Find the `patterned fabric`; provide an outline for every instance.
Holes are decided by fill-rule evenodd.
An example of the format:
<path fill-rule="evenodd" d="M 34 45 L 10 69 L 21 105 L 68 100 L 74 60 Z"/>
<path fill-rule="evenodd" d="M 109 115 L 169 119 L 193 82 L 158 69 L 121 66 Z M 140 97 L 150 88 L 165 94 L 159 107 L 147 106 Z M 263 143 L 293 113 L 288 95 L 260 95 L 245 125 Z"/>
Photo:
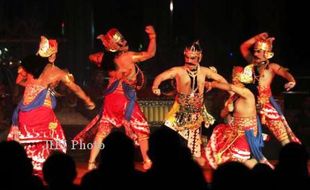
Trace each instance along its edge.
<path fill-rule="evenodd" d="M 219 165 L 228 161 L 235 161 L 244 162 L 249 159 L 250 159 L 251 155 L 250 147 L 247 141 L 247 137 L 245 135 L 245 131 L 253 130 L 255 135 L 257 132 L 257 123 L 256 116 L 251 117 L 234 117 L 231 124 L 220 124 L 215 127 L 208 143 L 205 150 L 205 153 L 211 167 L 215 169 Z"/>
<path fill-rule="evenodd" d="M 187 95 L 181 94 L 177 94 L 176 99 L 171 109 L 167 115 L 165 125 L 166 126 L 178 132 L 183 138 L 187 140 L 187 144 L 191 151 L 194 157 L 201 157 L 201 143 L 202 145 L 201 136 L 201 126 L 204 121 L 206 127 L 213 124 L 215 120 L 212 116 L 208 113 L 203 100 L 203 95 L 195 94 Z"/>
<path fill-rule="evenodd" d="M 115 93 L 116 94 L 111 94 L 105 97 L 105 103 L 103 107 L 103 113 L 98 125 L 98 130 L 102 133 L 109 133 L 113 126 L 120 127 L 124 125 L 125 113 L 126 104 L 128 103 L 128 99 L 123 94 L 119 94 Z M 135 101 L 134 105 L 130 120 L 129 121 L 129 125 L 125 125 L 125 130 L 127 135 L 134 140 L 137 141 L 139 137 L 147 135 L 148 136 L 150 132 L 148 124 L 144 116 L 137 103 Z"/>
<path fill-rule="evenodd" d="M 272 96 L 271 89 L 269 88 L 265 88 L 259 87 L 259 98 L 258 98 L 260 113 L 262 124 L 266 125 L 267 127 L 274 135 L 280 142 L 284 140 L 288 139 L 292 142 L 295 142 L 300 143 L 300 141 L 295 135 L 292 131 L 287 122 L 279 106 L 274 100 Z"/>
<path fill-rule="evenodd" d="M 52 108 L 52 99 L 47 89 L 41 87 L 35 86 L 27 86 L 25 90 L 24 97 L 28 97 L 24 101 L 20 103 L 22 109 L 17 109 L 18 117 L 17 125 L 20 131 L 19 138 L 19 142 L 23 144 L 29 158 L 31 157 L 34 168 L 34 170 L 40 173 L 44 162 L 50 154 L 51 150 L 59 150 L 65 153 L 67 146 L 63 130 Z M 13 126 L 8 136 L 8 140 L 13 140 Z M 41 94 L 45 94 L 45 98 L 41 99 L 37 97 L 43 95 Z M 37 105 L 32 107 L 31 105 Z"/>
<path fill-rule="evenodd" d="M 124 126 L 127 135 L 134 140 L 137 145 L 139 140 L 139 139 L 143 139 L 148 138 L 150 132 L 148 124 L 145 117 L 136 101 L 135 92 L 129 87 L 131 86 L 121 83 L 111 83 L 116 84 L 115 88 L 108 88 L 108 93 L 105 93 L 104 102 L 102 107 L 102 111 L 72 140 L 83 141 L 90 141 L 98 131 L 98 135 L 107 136 L 110 132 L 113 127 L 119 127 Z"/>

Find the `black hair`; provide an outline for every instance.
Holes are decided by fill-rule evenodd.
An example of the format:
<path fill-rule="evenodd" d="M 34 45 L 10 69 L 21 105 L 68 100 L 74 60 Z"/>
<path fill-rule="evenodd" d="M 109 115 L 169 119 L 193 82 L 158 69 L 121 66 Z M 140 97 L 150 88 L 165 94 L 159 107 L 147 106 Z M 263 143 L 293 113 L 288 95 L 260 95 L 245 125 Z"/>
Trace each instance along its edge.
<path fill-rule="evenodd" d="M 116 69 L 116 64 L 114 63 L 114 59 L 118 52 L 116 52 L 104 51 L 104 56 L 101 63 L 102 69 L 105 71 L 115 71 Z"/>
<path fill-rule="evenodd" d="M 46 65 L 49 63 L 48 58 L 44 58 L 36 55 L 34 53 L 23 58 L 21 62 L 21 66 L 25 69 L 26 72 L 32 74 L 35 79 L 39 78 L 39 77 L 43 71 Z"/>

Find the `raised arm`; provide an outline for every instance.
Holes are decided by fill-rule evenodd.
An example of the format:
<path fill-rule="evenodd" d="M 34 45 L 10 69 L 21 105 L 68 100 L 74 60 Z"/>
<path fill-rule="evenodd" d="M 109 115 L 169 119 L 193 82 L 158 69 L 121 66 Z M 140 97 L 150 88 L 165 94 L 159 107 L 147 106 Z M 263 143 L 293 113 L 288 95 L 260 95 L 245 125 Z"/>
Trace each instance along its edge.
<path fill-rule="evenodd" d="M 175 67 L 172 68 L 163 72 L 155 77 L 154 82 L 153 80 L 152 91 L 153 93 L 159 96 L 161 93 L 159 88 L 158 88 L 161 83 L 166 80 L 170 79 L 174 79 L 177 73 L 177 68 Z"/>
<path fill-rule="evenodd" d="M 156 33 L 153 27 L 154 26 L 146 26 L 145 31 L 148 35 L 150 40 L 149 43 L 147 50 L 148 51 L 136 52 L 132 58 L 134 62 L 141 62 L 151 58 L 155 56 L 156 50 Z"/>
<path fill-rule="evenodd" d="M 288 81 L 285 85 L 284 88 L 285 88 L 287 92 L 288 91 L 293 88 L 296 84 L 296 81 L 292 74 L 289 73 L 287 69 L 277 64 L 274 63 L 270 64 L 270 70 L 271 68 L 273 72 L 278 75 L 284 78 Z"/>
<path fill-rule="evenodd" d="M 241 44 L 240 49 L 242 55 L 246 60 L 247 62 L 251 63 L 253 59 L 253 55 L 250 50 L 251 47 L 255 44 L 257 40 L 266 39 L 268 38 L 268 33 L 264 32 L 265 33 L 261 33 L 252 37 Z"/>

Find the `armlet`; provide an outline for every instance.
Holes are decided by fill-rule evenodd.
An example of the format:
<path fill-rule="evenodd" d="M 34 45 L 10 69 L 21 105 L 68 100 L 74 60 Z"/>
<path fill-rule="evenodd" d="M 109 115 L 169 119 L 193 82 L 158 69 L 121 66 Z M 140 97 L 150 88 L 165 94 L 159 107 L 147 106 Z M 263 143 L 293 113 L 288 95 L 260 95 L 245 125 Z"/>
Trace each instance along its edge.
<path fill-rule="evenodd" d="M 65 84 L 66 83 L 69 83 L 74 82 L 74 77 L 71 73 L 67 73 L 64 79 Z"/>

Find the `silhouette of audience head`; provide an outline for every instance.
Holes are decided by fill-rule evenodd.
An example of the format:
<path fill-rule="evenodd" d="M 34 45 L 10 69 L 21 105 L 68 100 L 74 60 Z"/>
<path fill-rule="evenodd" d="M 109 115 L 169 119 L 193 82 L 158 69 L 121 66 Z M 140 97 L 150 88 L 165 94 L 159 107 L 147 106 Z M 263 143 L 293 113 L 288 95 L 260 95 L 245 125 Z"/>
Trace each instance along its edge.
<path fill-rule="evenodd" d="M 0 168 L 2 169 L 1 170 L 7 169 L 8 174 L 24 176 L 25 175 L 31 175 L 33 171 L 33 167 L 31 161 L 32 160 L 28 158 L 26 153 L 23 147 L 18 142 L 14 141 L 4 141 L 0 143 L 0 149 L 2 153 L 5 153 L 5 156 L 1 156 L 0 159 L 1 160 L 0 164 L 4 166 Z"/>
<path fill-rule="evenodd" d="M 61 152 L 54 152 L 54 153 L 50 155 L 44 163 L 43 168 L 43 175 L 45 180 L 48 185 L 49 186 L 55 189 L 55 188 L 60 187 L 68 187 L 73 186 L 73 182 L 77 175 L 76 166 L 75 162 L 71 156 Z"/>
<path fill-rule="evenodd" d="M 115 171 L 119 171 L 121 170 L 125 171 L 127 169 L 134 169 L 134 157 L 135 149 L 133 140 L 131 139 L 122 132 L 120 131 L 112 131 L 106 138 L 103 142 L 104 143 L 104 147 L 101 151 L 100 163 L 99 164 L 99 169 Z"/>
<path fill-rule="evenodd" d="M 281 150 L 279 154 L 279 161 L 277 165 L 276 170 L 279 175 L 295 177 L 304 177 L 308 176 L 308 172 L 307 163 L 309 156 L 305 147 L 298 143 L 293 142 L 286 144 Z"/>
<path fill-rule="evenodd" d="M 193 159 L 190 150 L 185 142 L 181 136 L 175 131 L 167 127 L 162 126 L 150 135 L 149 144 L 149 149 L 148 154 L 153 163 L 151 169 L 147 171 L 147 177 L 145 181 L 154 189 L 197 189 L 207 189 L 207 183 L 205 179 L 202 171 L 200 167 Z"/>
<path fill-rule="evenodd" d="M 130 189 L 135 188 L 136 190 L 139 183 L 136 177 L 136 172 L 134 162 L 135 148 L 133 140 L 126 136 L 124 132 L 116 130 L 118 131 L 113 131 L 103 140 L 104 146 L 100 153 L 100 159 L 98 168 L 90 171 L 85 175 L 83 177 L 81 183 L 81 188 L 86 190 L 87 189 L 105 189 L 109 187 L 113 187 L 115 189 Z"/>
<path fill-rule="evenodd" d="M 247 189 L 250 187 L 251 181 L 251 176 L 250 169 L 246 166 L 243 164 L 239 162 L 227 162 L 222 164 L 215 170 L 213 174 L 212 189 L 215 190 L 239 189 Z"/>
<path fill-rule="evenodd" d="M 252 168 L 251 172 L 253 177 L 253 181 L 255 178 L 255 181 L 263 182 L 265 183 L 256 183 L 254 189 L 264 189 L 266 188 L 266 184 L 268 184 L 269 189 L 276 189 L 277 187 L 275 181 L 275 177 L 273 169 L 268 165 L 263 163 L 258 163 Z"/>
<path fill-rule="evenodd" d="M 284 145 L 279 154 L 279 158 L 278 163 L 275 168 L 276 183 L 277 183 L 279 189 L 310 189 L 310 179 L 309 179 L 307 163 L 308 158 L 308 154 L 305 147 L 303 145 L 293 142 Z"/>
<path fill-rule="evenodd" d="M 173 164 L 171 161 L 176 162 L 181 159 L 191 159 L 191 154 L 184 141 L 177 132 L 174 131 L 167 127 L 162 126 L 151 134 L 149 141 L 149 147 L 148 154 L 150 158 L 155 166 L 158 162 L 162 163 L 166 162 L 170 160 L 170 165 L 171 164 Z"/>
<path fill-rule="evenodd" d="M 33 175 L 33 167 L 31 161 L 27 156 L 26 152 L 21 144 L 15 141 L 2 141 L 0 144 L 0 151 L 3 155 L 0 156 L 0 169 L 1 167 L 0 189 L 32 189 L 34 190 L 43 188 L 43 184 L 41 180 L 37 177 Z"/>

